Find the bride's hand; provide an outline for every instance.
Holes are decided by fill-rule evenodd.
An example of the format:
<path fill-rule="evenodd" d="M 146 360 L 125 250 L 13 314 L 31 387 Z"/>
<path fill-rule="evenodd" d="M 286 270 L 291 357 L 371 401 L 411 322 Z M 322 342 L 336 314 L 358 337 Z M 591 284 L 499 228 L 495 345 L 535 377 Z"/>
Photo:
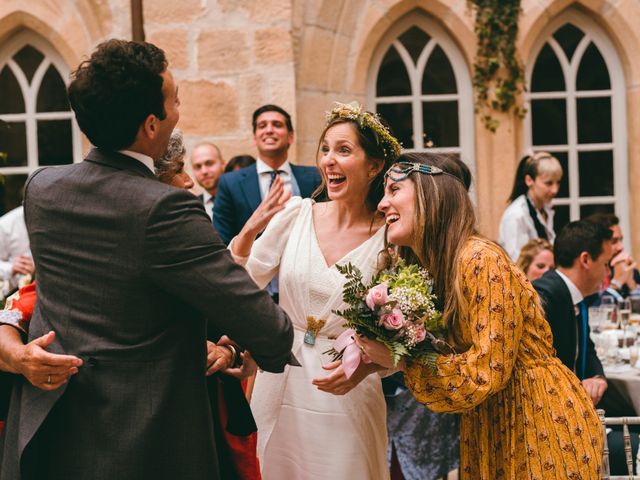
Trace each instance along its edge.
<path fill-rule="evenodd" d="M 291 197 L 291 192 L 284 189 L 284 184 L 280 176 L 277 175 L 268 193 L 258 207 L 247 221 L 243 229 L 249 232 L 255 237 L 264 231 L 270 221 L 276 213 L 284 209 L 286 203 Z"/>
<path fill-rule="evenodd" d="M 341 359 L 322 366 L 324 370 L 332 370 L 332 373 L 322 378 L 313 379 L 312 384 L 316 386 L 319 390 L 338 395 L 343 395 L 347 393 L 357 386 L 360 382 L 370 374 L 380 369 L 377 365 L 361 362 L 351 377 L 347 378 L 343 368 Z"/>
<path fill-rule="evenodd" d="M 361 348 L 363 360 L 366 362 L 372 362 L 386 369 L 395 368 L 404 371 L 406 367 L 404 362 L 402 359 L 395 367 L 393 364 L 393 360 L 390 349 L 383 344 L 375 340 L 365 338 L 365 337 L 356 336 L 355 341 Z"/>
<path fill-rule="evenodd" d="M 277 175 L 268 193 L 258 207 L 247 221 L 242 229 L 232 242 L 232 248 L 233 254 L 239 257 L 248 257 L 254 242 L 258 235 L 263 232 L 275 214 L 284 209 L 286 203 L 291 197 L 291 192 L 284 189 L 284 185 L 281 178 Z"/>

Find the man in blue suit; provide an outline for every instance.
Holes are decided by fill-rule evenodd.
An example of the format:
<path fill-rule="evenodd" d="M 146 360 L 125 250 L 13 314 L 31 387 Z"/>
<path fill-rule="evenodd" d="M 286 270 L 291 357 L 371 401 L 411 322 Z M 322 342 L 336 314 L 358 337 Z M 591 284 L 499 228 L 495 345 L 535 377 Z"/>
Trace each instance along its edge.
<path fill-rule="evenodd" d="M 228 244 L 233 237 L 238 234 L 246 222 L 266 195 L 275 176 L 279 175 L 287 189 L 297 196 L 310 197 L 320 183 L 320 175 L 315 167 L 295 166 L 288 161 L 288 151 L 295 138 L 290 115 L 283 109 L 275 105 L 265 105 L 254 111 L 252 120 L 254 139 L 258 152 L 257 164 L 221 176 L 213 214 L 213 223 L 223 241 Z"/>

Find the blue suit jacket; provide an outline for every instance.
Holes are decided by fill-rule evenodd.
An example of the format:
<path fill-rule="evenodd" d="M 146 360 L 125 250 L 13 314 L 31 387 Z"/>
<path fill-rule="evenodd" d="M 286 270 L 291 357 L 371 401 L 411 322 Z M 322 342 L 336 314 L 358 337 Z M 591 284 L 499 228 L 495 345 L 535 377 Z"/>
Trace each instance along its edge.
<path fill-rule="evenodd" d="M 213 209 L 213 224 L 225 244 L 229 243 L 233 237 L 237 235 L 261 202 L 261 196 L 256 165 L 254 164 L 234 172 L 224 174 L 220 179 Z M 291 164 L 292 172 L 296 180 L 303 198 L 310 197 L 321 182 L 321 177 L 315 167 L 298 166 Z"/>

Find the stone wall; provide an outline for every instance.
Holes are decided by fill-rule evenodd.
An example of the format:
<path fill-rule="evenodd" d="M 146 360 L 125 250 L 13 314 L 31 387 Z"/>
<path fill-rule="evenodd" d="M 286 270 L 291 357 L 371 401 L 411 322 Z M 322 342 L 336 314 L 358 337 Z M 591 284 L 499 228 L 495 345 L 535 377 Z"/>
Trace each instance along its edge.
<path fill-rule="evenodd" d="M 278 104 L 293 114 L 296 104 L 296 90 L 292 35 L 292 6 L 289 0 L 222 0 L 218 1 L 186 0 L 178 4 L 159 0 L 144 0 L 145 29 L 148 40 L 166 50 L 172 70 L 178 84 L 181 103 L 181 119 L 179 125 L 184 131 L 188 147 L 202 141 L 212 141 L 220 147 L 225 158 L 244 153 L 255 154 L 252 137 L 251 118 L 253 110 L 266 103 Z M 291 154 L 295 159 L 295 147 Z"/>

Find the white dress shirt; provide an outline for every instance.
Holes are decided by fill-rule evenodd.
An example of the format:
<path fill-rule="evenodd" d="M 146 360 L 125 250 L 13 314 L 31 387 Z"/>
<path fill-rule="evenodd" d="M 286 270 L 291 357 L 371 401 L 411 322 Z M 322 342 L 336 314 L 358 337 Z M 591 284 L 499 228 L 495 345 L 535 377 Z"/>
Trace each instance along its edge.
<path fill-rule="evenodd" d="M 579 312 L 577 306 L 584 298 L 584 297 L 576 285 L 564 274 L 560 271 L 556 269 L 556 272 L 565 283 L 570 293 L 574 307 L 576 310 L 576 316 Z"/>
<path fill-rule="evenodd" d="M 257 158 L 256 167 L 258 176 L 261 193 L 261 198 L 265 198 L 269 190 L 271 183 L 271 176 L 272 168 L 259 158 Z M 277 170 L 281 172 L 279 175 L 284 185 L 285 190 L 291 191 L 291 180 L 292 174 L 291 165 L 287 159 Z"/>
<path fill-rule="evenodd" d="M 584 300 L 584 297 L 578 288 L 568 277 L 558 270 L 555 271 L 558 275 L 564 282 L 569 290 L 574 307 L 574 316 L 576 316 L 580 313 L 580 309 L 578 304 Z M 579 336 L 578 325 L 576 322 L 576 343 L 575 352 L 576 352 L 574 361 L 577 363 L 579 356 Z"/>
<path fill-rule="evenodd" d="M 29 241 L 24 218 L 24 208 L 20 206 L 8 212 L 0 218 L 0 274 L 4 283 L 2 289 L 5 295 L 18 286 L 19 279 L 20 275 L 12 275 L 12 266 L 15 258 L 21 255 L 31 255 L 29 247 Z"/>
<path fill-rule="evenodd" d="M 141 153 L 128 150 L 121 150 L 117 152 L 127 156 L 128 156 L 137 160 L 144 164 L 155 176 L 155 171 L 154 162 L 151 157 Z"/>
<path fill-rule="evenodd" d="M 214 204 L 214 198 L 208 191 L 204 190 L 202 191 L 203 199 L 203 204 L 208 216 L 212 219 L 212 215 Z"/>
<path fill-rule="evenodd" d="M 514 262 L 518 259 L 521 249 L 528 241 L 539 237 L 529 211 L 525 195 L 523 194 L 515 199 L 506 209 L 500 221 L 499 234 L 499 243 L 506 251 Z M 549 241 L 552 245 L 556 237 L 553 226 L 554 211 L 550 205 L 546 205 L 544 208 L 547 217 L 546 221 L 539 211 L 536 210 L 538 219 L 545 229 Z"/>

